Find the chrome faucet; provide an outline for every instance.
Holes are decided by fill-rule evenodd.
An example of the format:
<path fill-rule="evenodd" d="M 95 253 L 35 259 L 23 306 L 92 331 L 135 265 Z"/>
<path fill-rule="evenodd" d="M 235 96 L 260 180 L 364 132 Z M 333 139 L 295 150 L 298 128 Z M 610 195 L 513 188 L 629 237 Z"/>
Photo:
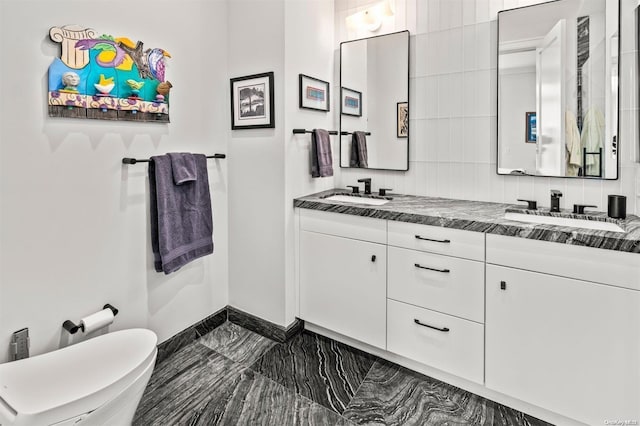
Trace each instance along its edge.
<path fill-rule="evenodd" d="M 551 203 L 550 212 L 560 212 L 560 207 L 559 202 L 560 197 L 563 195 L 561 191 L 552 189 L 551 192 Z"/>
<path fill-rule="evenodd" d="M 365 186 L 364 194 L 367 195 L 368 195 L 372 194 L 371 189 L 371 178 L 363 178 L 358 180 L 357 182 L 364 182 Z"/>

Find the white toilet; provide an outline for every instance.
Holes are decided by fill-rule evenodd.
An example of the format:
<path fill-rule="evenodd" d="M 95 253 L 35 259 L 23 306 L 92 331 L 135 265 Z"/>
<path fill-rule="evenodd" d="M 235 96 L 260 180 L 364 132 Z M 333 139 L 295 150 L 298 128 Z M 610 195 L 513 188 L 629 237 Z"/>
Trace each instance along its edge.
<path fill-rule="evenodd" d="M 0 425 L 50 425 L 63 426 L 80 424 L 93 425 L 130 425 L 135 411 L 154 368 L 157 351 L 157 336 L 152 331 L 144 329 L 130 329 L 105 334 L 59 350 L 17 361 L 0 364 Z"/>

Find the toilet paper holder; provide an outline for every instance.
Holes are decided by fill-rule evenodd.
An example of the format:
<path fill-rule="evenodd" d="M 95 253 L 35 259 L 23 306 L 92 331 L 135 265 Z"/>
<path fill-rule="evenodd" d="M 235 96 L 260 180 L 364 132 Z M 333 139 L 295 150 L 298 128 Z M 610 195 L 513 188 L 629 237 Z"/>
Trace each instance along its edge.
<path fill-rule="evenodd" d="M 82 324 L 77 325 L 73 322 L 70 320 L 65 320 L 61 326 L 71 334 L 74 334 L 79 330 L 84 332 L 84 325 Z M 118 314 L 119 310 L 110 304 L 108 303 L 103 306 L 103 309 L 110 309 L 115 317 Z"/>

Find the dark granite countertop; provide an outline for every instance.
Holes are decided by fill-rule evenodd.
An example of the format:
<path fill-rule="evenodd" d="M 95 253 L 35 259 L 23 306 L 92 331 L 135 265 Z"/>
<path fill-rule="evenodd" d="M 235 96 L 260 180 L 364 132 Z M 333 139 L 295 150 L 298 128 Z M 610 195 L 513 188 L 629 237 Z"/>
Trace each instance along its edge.
<path fill-rule="evenodd" d="M 527 223 L 504 219 L 505 210 L 522 208 L 516 205 L 476 201 L 460 200 L 433 197 L 387 194 L 393 199 L 386 204 L 379 206 L 333 201 L 328 201 L 326 197 L 336 194 L 348 194 L 344 189 L 333 189 L 294 199 L 294 207 L 390 220 L 430 225 L 509 236 L 627 252 L 640 253 L 640 217 L 629 214 L 625 220 L 614 220 L 627 232 L 615 232 L 561 226 Z M 601 220 L 612 221 L 603 213 L 589 213 Z M 573 215 L 567 210 L 563 210 L 560 215 L 568 217 Z M 540 214 L 529 211 L 523 210 L 523 213 Z"/>

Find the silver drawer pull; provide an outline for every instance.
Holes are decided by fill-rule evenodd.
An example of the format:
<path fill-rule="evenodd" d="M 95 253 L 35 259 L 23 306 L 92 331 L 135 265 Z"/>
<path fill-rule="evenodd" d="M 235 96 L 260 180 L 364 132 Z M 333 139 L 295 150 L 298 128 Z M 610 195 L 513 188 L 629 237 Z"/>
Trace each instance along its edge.
<path fill-rule="evenodd" d="M 419 325 L 425 327 L 443 332 L 449 332 L 450 330 L 448 327 L 440 328 L 426 324 L 423 323 L 418 320 L 419 319 L 414 319 L 414 323 Z"/>
<path fill-rule="evenodd" d="M 418 268 L 434 271 L 439 272 L 446 273 L 450 273 L 450 270 L 448 269 L 439 269 L 423 266 L 417 263 L 415 263 L 414 266 Z"/>
<path fill-rule="evenodd" d="M 434 239 L 423 237 L 419 235 L 415 235 L 415 238 L 419 240 L 432 241 L 432 242 L 445 243 L 450 243 L 451 241 L 447 239 L 443 240 Z"/>

